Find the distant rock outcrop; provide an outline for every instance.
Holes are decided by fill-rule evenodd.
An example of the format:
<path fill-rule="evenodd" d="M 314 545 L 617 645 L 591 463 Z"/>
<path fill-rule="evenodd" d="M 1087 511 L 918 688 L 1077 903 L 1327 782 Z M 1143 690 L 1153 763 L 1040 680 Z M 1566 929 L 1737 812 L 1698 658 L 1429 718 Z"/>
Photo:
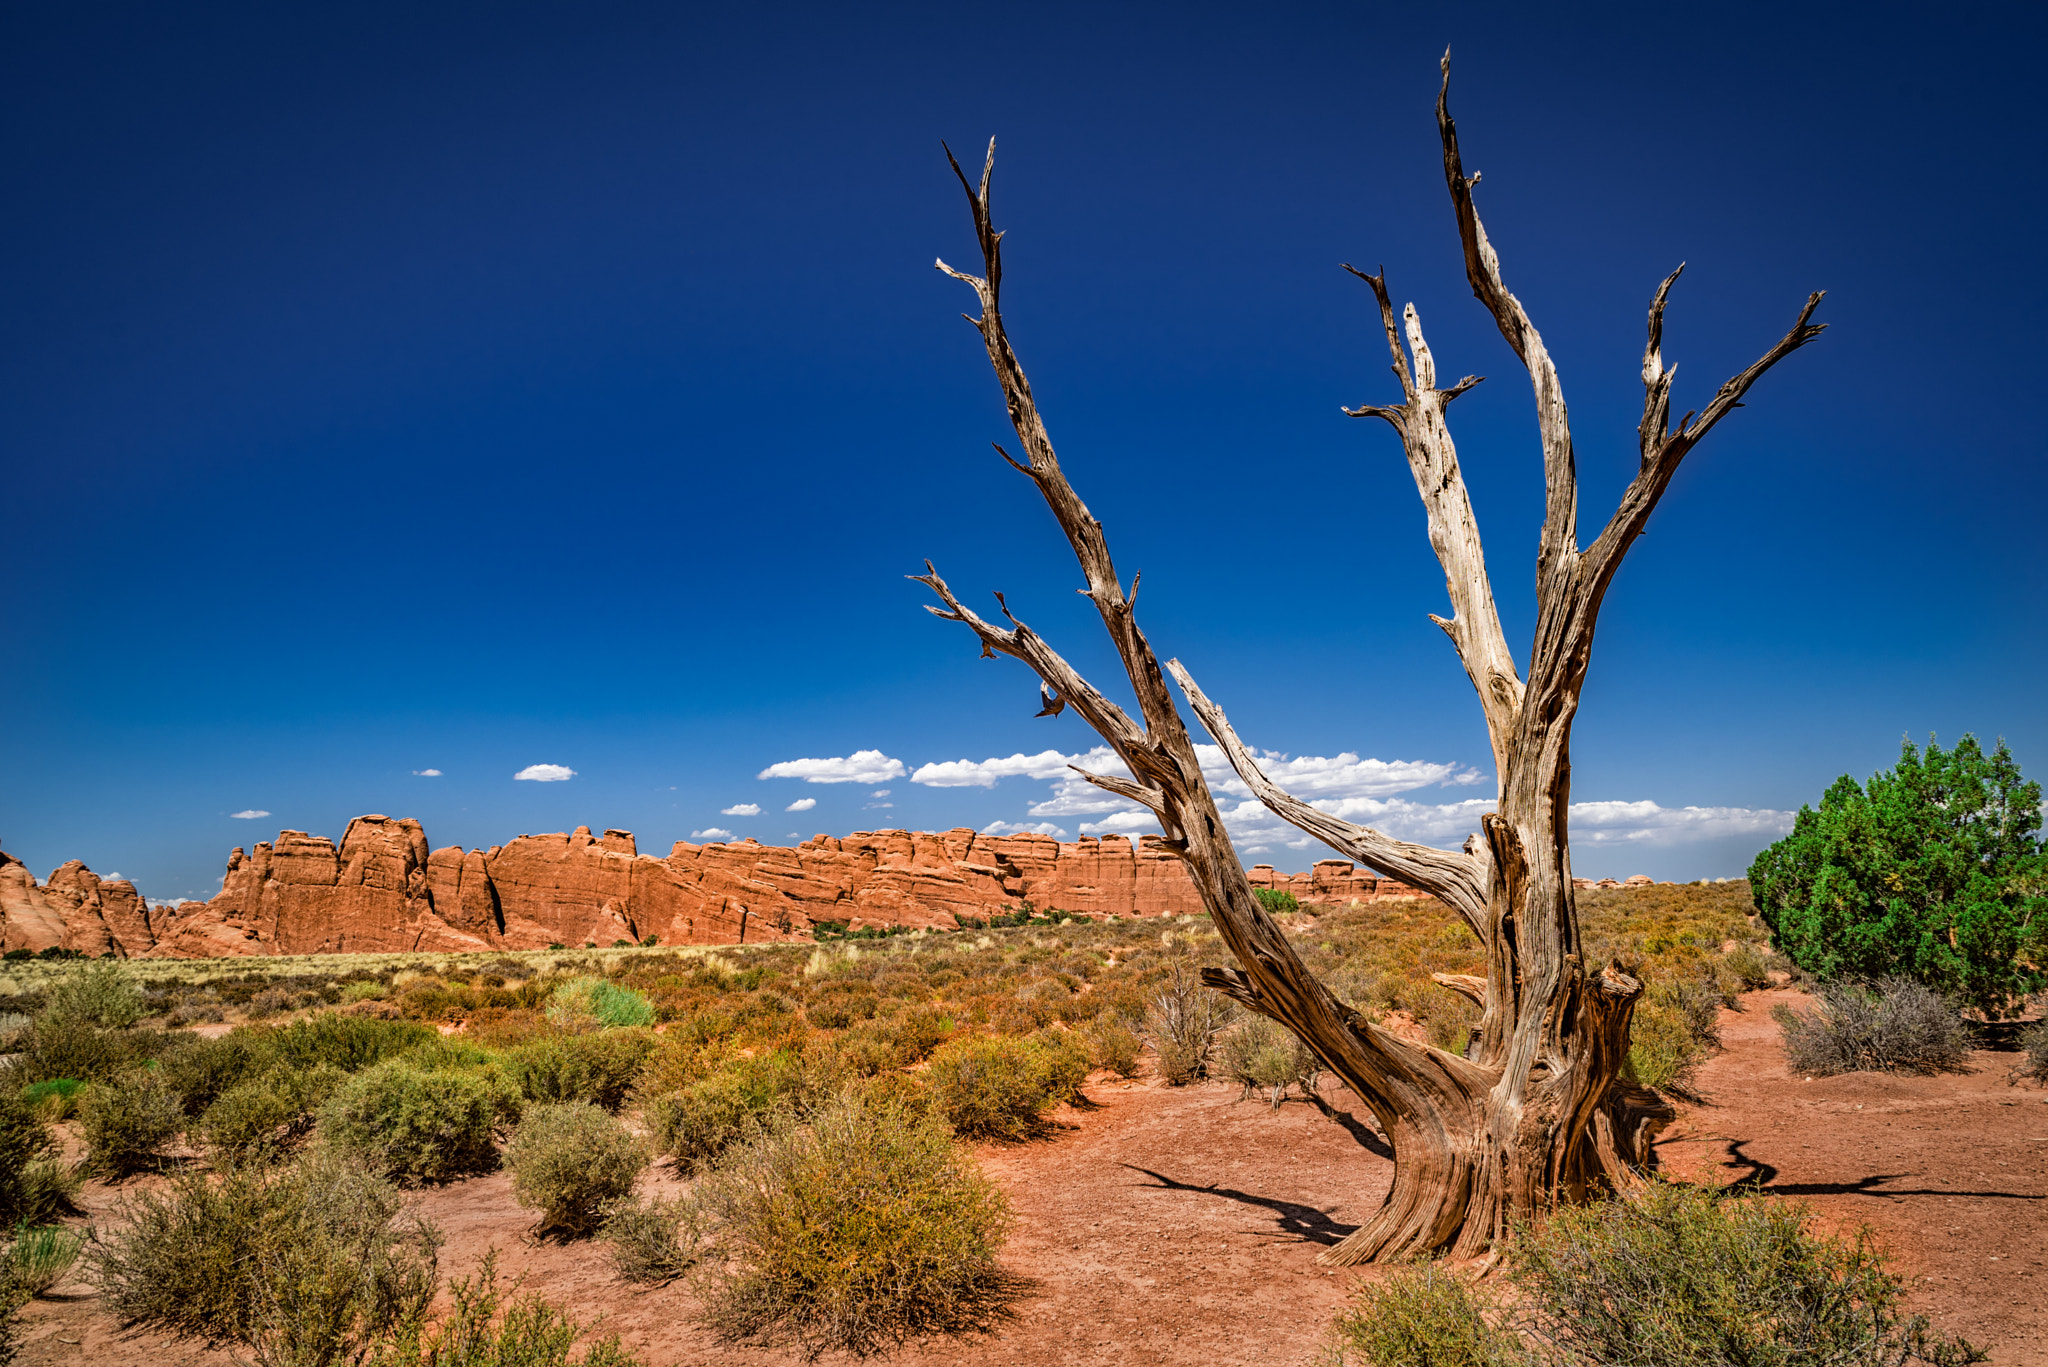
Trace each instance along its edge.
<path fill-rule="evenodd" d="M 1039 835 L 989 836 L 964 828 L 940 833 L 885 831 L 816 837 L 790 849 L 751 842 L 676 843 L 665 859 L 639 853 L 631 832 L 523 835 L 499 847 L 432 850 L 418 821 L 368 814 L 351 821 L 340 842 L 294 830 L 230 854 L 221 892 L 211 900 L 150 909 L 127 881 L 102 882 L 74 860 L 41 887 L 17 861 L 0 854 L 0 910 L 5 912 L 6 946 L 169 957 L 539 948 L 653 938 L 661 944 L 718 944 L 804 938 L 821 922 L 867 927 L 954 927 L 958 916 L 981 918 L 1032 908 L 1092 915 L 1152 916 L 1198 912 L 1201 903 L 1181 863 L 1150 837 L 1103 836 L 1065 843 Z M 1254 886 L 1285 888 L 1306 904 L 1330 904 L 1419 895 L 1412 888 L 1359 871 L 1349 861 L 1327 860 L 1307 873 L 1284 875 L 1263 864 L 1251 870 Z"/>
<path fill-rule="evenodd" d="M 70 949 L 95 957 L 111 952 L 124 957 L 150 952 L 157 941 L 150 924 L 150 909 L 133 884 L 125 879 L 102 880 L 79 861 L 70 861 L 55 870 L 46 884 L 39 885 L 24 865 L 12 856 L 0 851 L 0 945 L 6 950 Z"/>

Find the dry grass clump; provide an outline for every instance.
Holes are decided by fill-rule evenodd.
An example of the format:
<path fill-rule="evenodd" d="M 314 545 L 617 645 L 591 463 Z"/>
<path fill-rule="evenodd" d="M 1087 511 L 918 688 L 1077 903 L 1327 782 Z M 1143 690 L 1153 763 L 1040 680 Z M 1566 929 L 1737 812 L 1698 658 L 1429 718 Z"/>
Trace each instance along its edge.
<path fill-rule="evenodd" d="M 810 1360 L 831 1349 L 868 1357 L 924 1335 L 988 1332 L 1009 1317 L 1021 1281 L 997 1266 L 995 1255 L 1011 1218 L 1003 1195 L 957 1148 L 943 1125 L 899 1107 L 869 1102 L 857 1094 L 828 1102 L 803 1123 L 787 1115 L 776 1117 L 728 1154 L 700 1185 L 698 1195 L 717 1224 L 717 1253 L 706 1278 L 705 1321 L 727 1341 L 792 1344 Z"/>
<path fill-rule="evenodd" d="M 500 1289 L 495 1248 L 487 1254 L 477 1277 L 456 1280 L 451 1287 L 452 1308 L 441 1322 L 429 1326 L 422 1316 L 405 1321 L 378 1348 L 371 1367 L 643 1367 L 640 1359 L 625 1350 L 615 1334 L 591 1343 L 580 1358 L 572 1354 L 584 1328 L 565 1312 L 534 1294 Z"/>
<path fill-rule="evenodd" d="M 1292 1031 L 1263 1017 L 1250 1016 L 1223 1036 L 1219 1050 L 1218 1071 L 1241 1086 L 1240 1100 L 1249 1099 L 1256 1091 L 1265 1093 L 1272 1109 L 1280 1107 L 1289 1086 L 1298 1086 L 1305 1097 L 1314 1095 L 1318 1076 L 1323 1069 L 1320 1060 Z"/>
<path fill-rule="evenodd" d="M 71 1199 L 81 1183 L 64 1161 L 48 1126 L 34 1108 L 19 1095 L 0 1088 L 0 1226 L 39 1225 L 70 1209 Z"/>
<path fill-rule="evenodd" d="M 0 1265 L 0 1279 L 30 1297 L 41 1296 L 63 1281 L 77 1263 L 85 1243 L 85 1235 L 61 1226 L 34 1226 L 18 1225 L 4 1254 L 4 1265 Z"/>
<path fill-rule="evenodd" d="M 619 1200 L 608 1210 L 599 1234 L 621 1278 L 639 1285 L 662 1285 L 679 1278 L 698 1264 L 707 1233 L 707 1222 L 701 1205 L 690 1197 Z"/>
<path fill-rule="evenodd" d="M 158 1069 L 132 1071 L 109 1081 L 94 1084 L 82 1092 L 78 1107 L 79 1131 L 87 1149 L 83 1170 L 113 1180 L 161 1166 L 164 1150 L 184 1127 L 185 1117 L 179 1097 L 165 1083 Z"/>
<path fill-rule="evenodd" d="M 1787 1062 L 1795 1072 L 1819 1077 L 1860 1070 L 1922 1074 L 1965 1070 L 1974 1041 L 1971 1027 L 1947 1001 L 1926 987 L 1911 980 L 1891 978 L 1868 984 L 1845 983 L 1820 985 L 1815 1009 L 1798 1013 L 1781 1003 L 1772 1012 L 1781 1030 Z"/>
<path fill-rule="evenodd" d="M 504 1158 L 514 1171 L 513 1192 L 519 1205 L 540 1211 L 536 1234 L 556 1232 L 575 1237 L 595 1232 L 607 1207 L 629 1195 L 648 1157 L 646 1146 L 612 1116 L 589 1102 L 529 1106 L 507 1146 Z"/>

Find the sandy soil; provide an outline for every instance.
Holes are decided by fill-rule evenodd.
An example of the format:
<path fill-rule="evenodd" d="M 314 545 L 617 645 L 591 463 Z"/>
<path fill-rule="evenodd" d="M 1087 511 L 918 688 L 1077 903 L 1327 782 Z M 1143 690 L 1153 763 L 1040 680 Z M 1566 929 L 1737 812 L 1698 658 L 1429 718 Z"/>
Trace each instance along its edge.
<path fill-rule="evenodd" d="M 1967 1074 L 1920 1078 L 1863 1073 L 1808 1080 L 1788 1075 L 1769 1008 L 1780 1000 L 1802 1010 L 1812 999 L 1793 991 L 1747 994 L 1742 1012 L 1722 1012 L 1723 1051 L 1702 1068 L 1699 1086 L 1708 1103 L 1687 1108 L 1658 1146 L 1660 1162 L 1674 1174 L 1721 1183 L 1746 1180 L 1809 1203 L 1823 1219 L 1843 1227 L 1869 1224 L 1897 1257 L 1896 1269 L 1911 1279 L 1910 1304 L 1941 1327 L 1990 1349 L 2000 1367 L 2041 1367 L 2048 1362 L 2048 1091 L 2007 1084 L 2017 1053 L 1977 1051 Z"/>
<path fill-rule="evenodd" d="M 906 1365 L 1309 1364 L 1318 1354 L 1328 1322 L 1364 1272 L 1320 1270 L 1313 1259 L 1376 1206 L 1391 1166 L 1341 1125 L 1296 1102 L 1276 1112 L 1218 1086 L 1183 1090 L 1099 1080 L 1089 1086 L 1094 1109 L 1061 1111 L 1061 1133 L 1045 1143 L 981 1150 L 981 1161 L 1010 1194 L 1019 1219 L 1004 1261 L 1040 1284 L 1000 1338 L 930 1344 L 892 1360 Z M 1870 1223 L 1896 1251 L 1917 1308 L 1991 1349 L 2000 1367 L 2048 1367 L 2048 1093 L 2005 1085 L 2013 1054 L 1980 1053 L 1972 1074 L 1917 1080 L 1864 1075 L 1806 1082 L 1785 1075 L 1768 1004 L 1799 995 L 1762 993 L 1723 1017 L 1726 1048 L 1702 1073 L 1708 1103 L 1688 1108 L 1659 1150 L 1671 1171 L 1719 1183 L 1746 1179 L 1807 1201 L 1831 1224 Z M 467 1276 L 491 1246 L 529 1285 L 622 1337 L 650 1363 L 764 1367 L 797 1361 L 789 1352 L 724 1348 L 693 1325 L 689 1296 L 679 1286 L 642 1292 L 618 1281 L 593 1246 L 532 1243 L 504 1173 L 422 1193 L 422 1205 L 448 1236 L 443 1269 Z M 228 1352 L 124 1331 L 100 1314 L 90 1287 L 74 1287 L 24 1310 L 22 1363 L 143 1367 L 228 1364 Z M 93 1216 L 106 1220 L 120 1195 L 95 1184 L 84 1195 Z"/>

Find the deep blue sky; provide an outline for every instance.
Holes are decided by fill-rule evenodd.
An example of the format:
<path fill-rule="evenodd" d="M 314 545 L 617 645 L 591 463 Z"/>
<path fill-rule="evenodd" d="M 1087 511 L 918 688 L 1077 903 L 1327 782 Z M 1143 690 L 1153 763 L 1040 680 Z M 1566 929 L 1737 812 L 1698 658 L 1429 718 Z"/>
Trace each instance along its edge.
<path fill-rule="evenodd" d="M 1454 107 L 1505 273 L 1559 357 L 1580 451 L 1584 525 L 1597 528 L 1633 467 L 1644 303 L 1682 259 L 1665 345 L 1689 408 L 1786 329 L 1807 289 L 1826 288 L 1826 337 L 1779 368 L 1688 462 L 1608 600 L 1576 739 L 1576 799 L 1779 812 L 1892 761 L 1902 733 L 2005 735 L 2036 775 L 2048 772 L 2044 568 L 2041 22 L 2032 6 L 1616 7 L 406 5 L 13 5 L 0 14 L 0 476 L 5 502 L 0 840 L 41 874 L 75 856 L 163 898 L 211 893 L 226 851 L 289 826 L 334 835 L 360 811 L 420 816 L 436 846 L 584 825 L 634 828 L 645 850 L 714 826 L 745 835 L 1031 821 L 1048 783 L 1016 776 L 988 788 L 756 779 L 770 763 L 874 749 L 909 766 L 1091 745 L 1074 717 L 1038 721 L 1031 678 L 924 614 L 909 574 L 929 555 L 963 594 L 1003 588 L 1013 607 L 1106 684 L 1114 672 L 1050 517 L 986 444 L 1009 436 L 992 376 L 934 255 L 970 265 L 973 239 L 938 141 L 971 155 L 996 134 L 1008 319 L 1070 472 L 1143 584 L 1141 619 L 1265 749 L 1488 767 L 1477 709 L 1430 612 L 1444 605 L 1413 487 L 1391 434 L 1336 410 L 1394 394 L 1366 292 L 1337 263 L 1386 264 L 1397 300 L 1416 301 L 1444 371 L 1492 377 L 1452 414 L 1513 643 L 1525 655 L 1541 481 L 1525 378 L 1463 282 L 1431 118 L 1438 53 L 1454 47 Z M 1580 873 L 1734 875 L 1768 835 L 1741 816 L 1579 845 Z M 1485 784 L 1405 794 L 1423 805 L 1483 797 Z M 568 782 L 513 781 L 535 762 L 573 768 Z"/>

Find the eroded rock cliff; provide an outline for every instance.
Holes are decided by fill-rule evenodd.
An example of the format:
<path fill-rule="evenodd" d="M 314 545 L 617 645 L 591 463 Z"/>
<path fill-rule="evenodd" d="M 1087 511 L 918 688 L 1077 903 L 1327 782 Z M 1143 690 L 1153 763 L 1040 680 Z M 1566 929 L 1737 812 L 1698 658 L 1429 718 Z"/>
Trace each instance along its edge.
<path fill-rule="evenodd" d="M 744 842 L 675 845 L 665 858 L 640 854 L 630 831 L 527 835 L 488 849 L 431 848 L 415 820 L 368 814 L 351 821 L 340 842 L 292 830 L 230 855 L 220 894 L 211 900 L 150 909 L 126 881 L 103 882 L 74 861 L 41 886 L 18 863 L 0 854 L 0 897 L 8 948 L 74 947 L 90 953 L 187 957 L 320 953 L 516 949 L 653 940 L 665 944 L 720 944 L 808 937 L 816 924 L 953 928 L 956 915 L 981 918 L 1032 907 L 1091 915 L 1152 916 L 1199 912 L 1200 901 L 1181 864 L 1151 839 L 1108 836 L 1063 842 L 1037 835 L 988 836 L 963 828 L 939 833 L 884 831 L 816 837 L 790 849 Z M 1331 859 L 1302 874 L 1284 875 L 1263 864 L 1252 870 L 1254 886 L 1284 888 L 1304 902 L 1330 904 L 1416 894 L 1408 888 Z"/>

